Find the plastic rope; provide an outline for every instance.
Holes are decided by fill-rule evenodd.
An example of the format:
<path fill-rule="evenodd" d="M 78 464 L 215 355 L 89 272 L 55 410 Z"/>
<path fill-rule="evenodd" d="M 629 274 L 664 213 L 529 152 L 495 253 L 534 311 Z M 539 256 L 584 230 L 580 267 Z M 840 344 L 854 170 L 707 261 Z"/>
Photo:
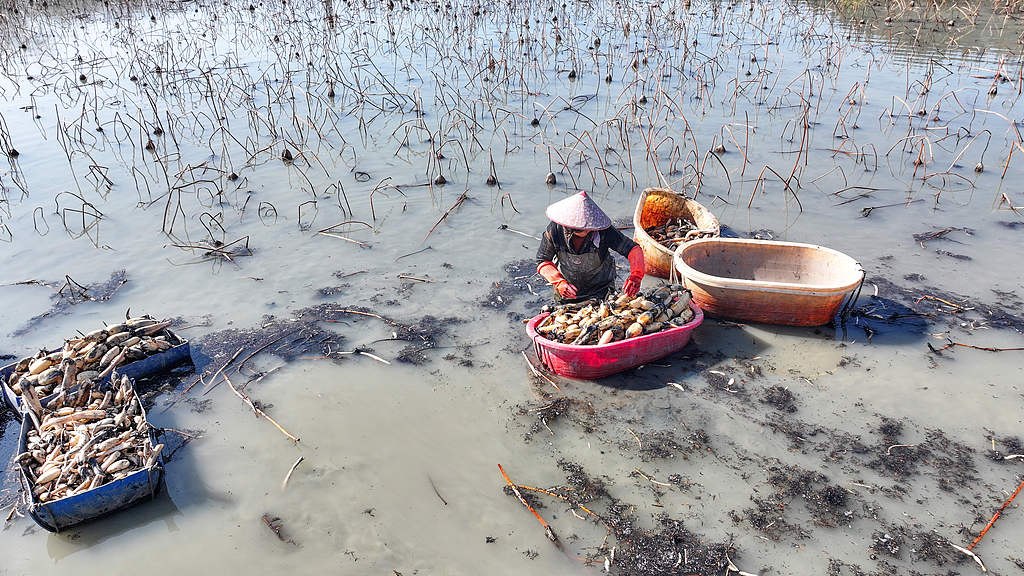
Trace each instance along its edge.
<path fill-rule="evenodd" d="M 843 306 L 839 315 L 841 320 L 841 324 L 845 324 L 847 321 L 849 316 L 852 312 L 861 292 L 866 275 L 866 271 L 862 270 L 862 275 L 856 289 L 851 292 L 851 296 Z"/>
<path fill-rule="evenodd" d="M 682 279 L 679 274 L 676 264 L 677 257 L 679 252 L 685 243 L 680 243 L 680 244 L 673 253 L 670 270 L 669 277 L 669 282 L 672 284 L 682 284 Z"/>

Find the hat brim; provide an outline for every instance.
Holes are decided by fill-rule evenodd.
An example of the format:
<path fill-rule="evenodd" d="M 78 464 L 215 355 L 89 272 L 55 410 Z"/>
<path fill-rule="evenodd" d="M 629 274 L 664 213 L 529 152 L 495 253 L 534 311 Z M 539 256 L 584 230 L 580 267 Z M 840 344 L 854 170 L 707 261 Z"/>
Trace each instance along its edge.
<path fill-rule="evenodd" d="M 547 217 L 552 221 L 565 227 L 580 230 L 587 230 L 591 231 L 605 229 L 612 225 L 611 219 L 584 192 L 569 197 L 548 206 L 545 212 Z"/>

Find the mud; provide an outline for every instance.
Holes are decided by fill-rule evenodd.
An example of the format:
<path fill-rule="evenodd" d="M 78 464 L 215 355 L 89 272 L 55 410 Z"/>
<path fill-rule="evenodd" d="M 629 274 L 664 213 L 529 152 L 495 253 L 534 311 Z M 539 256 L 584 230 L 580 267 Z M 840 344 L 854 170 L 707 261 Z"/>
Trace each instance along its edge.
<path fill-rule="evenodd" d="M 317 290 L 317 294 L 322 298 L 332 298 L 345 292 L 345 291 L 352 286 L 349 284 L 343 284 L 341 285 L 321 288 Z"/>
<path fill-rule="evenodd" d="M 818 472 L 791 466 L 774 466 L 768 469 L 767 482 L 777 491 L 767 500 L 780 510 L 786 510 L 797 498 L 801 499 L 814 520 L 821 526 L 832 527 L 842 524 L 847 524 L 854 519 L 854 513 L 850 508 L 848 494 L 841 486 L 829 485 L 829 478 Z"/>
<path fill-rule="evenodd" d="M 605 482 L 588 474 L 581 465 L 563 460 L 557 464 L 566 476 L 566 484 L 548 489 L 550 493 L 569 504 L 579 515 L 585 513 L 590 520 L 604 525 L 614 540 L 600 544 L 588 560 L 600 567 L 607 560 L 615 573 L 633 576 L 667 574 L 717 574 L 729 566 L 729 554 L 736 556 L 737 552 L 728 543 L 710 543 L 689 531 L 681 521 L 671 519 L 668 515 L 658 515 L 655 528 L 641 528 L 633 514 L 634 506 L 617 500 L 610 495 Z M 527 496 L 533 492 L 523 492 L 524 497 L 536 510 L 543 506 L 542 498 Z M 505 493 L 512 495 L 511 489 L 506 486 Z"/>
<path fill-rule="evenodd" d="M 691 433 L 682 441 L 678 439 L 675 430 L 658 430 L 637 433 L 638 443 L 625 440 L 619 443 L 621 451 L 628 452 L 635 448 L 642 461 L 647 462 L 679 456 L 683 459 L 687 459 L 689 455 L 695 452 L 710 450 L 708 434 L 702 430 L 698 430 Z"/>
<path fill-rule="evenodd" d="M 478 362 L 480 367 L 489 367 L 492 365 L 487 362 L 481 362 L 474 359 L 473 348 L 468 345 L 462 345 L 457 347 L 457 352 L 445 354 L 442 358 L 447 361 L 455 363 L 462 367 L 471 368 L 478 366 Z"/>
<path fill-rule="evenodd" d="M 944 250 L 936 250 L 936 254 L 949 257 L 957 260 L 964 261 L 970 261 L 974 259 L 970 256 L 962 254 L 959 254 Z"/>
<path fill-rule="evenodd" d="M 297 542 L 287 535 L 285 529 L 283 520 L 279 517 L 269 513 L 264 513 L 261 518 L 263 522 L 272 533 L 282 542 L 298 547 L 300 546 Z"/>
<path fill-rule="evenodd" d="M 515 301 L 530 296 L 525 303 L 527 310 L 539 310 L 542 305 L 552 302 L 552 292 L 543 278 L 536 271 L 536 261 L 532 259 L 523 259 L 508 263 L 504 266 L 505 278 L 495 281 L 487 294 L 481 301 L 482 306 L 499 310 L 506 310 Z"/>
<path fill-rule="evenodd" d="M 163 456 L 165 463 L 169 463 L 173 461 L 178 452 L 185 448 L 190 442 L 200 439 L 205 434 L 205 430 L 189 428 L 181 431 L 166 429 L 158 429 L 157 432 L 159 441 L 164 444 Z"/>
<path fill-rule="evenodd" d="M 551 424 L 564 417 L 586 432 L 592 432 L 599 421 L 592 405 L 581 400 L 564 396 L 560 396 L 537 406 L 519 406 L 516 411 L 521 416 L 532 418 L 532 422 L 523 437 L 525 441 L 530 441 L 537 434 L 544 430 L 545 434 L 552 435 Z M 537 386 L 542 390 L 550 385 L 537 378 Z M 550 399 L 551 395 L 545 391 L 543 398 Z"/>
<path fill-rule="evenodd" d="M 998 302 L 987 302 L 981 299 L 983 294 L 968 296 L 944 291 L 934 286 L 907 287 L 898 285 L 885 278 L 876 276 L 866 279 L 861 297 L 852 313 L 853 318 L 868 320 L 868 325 L 885 331 L 883 325 L 909 327 L 920 333 L 936 328 L 975 330 L 988 328 L 1009 329 L 1024 334 L 1024 318 L 1017 307 L 1021 300 L 1015 294 L 1002 291 L 993 293 L 1000 297 Z M 879 296 L 871 295 L 869 289 L 876 288 Z"/>
<path fill-rule="evenodd" d="M 301 309 L 286 318 L 266 317 L 259 328 L 251 329 L 234 328 L 208 334 L 193 342 L 193 357 L 199 370 L 225 362 L 241 348 L 240 361 L 255 352 L 271 354 L 286 362 L 312 355 L 337 362 L 345 361 L 353 352 L 372 352 L 372 348 L 365 344 L 350 351 L 343 348 L 347 338 L 329 325 L 339 325 L 338 330 L 369 322 L 383 323 L 393 332 L 390 339 L 409 343 L 394 359 L 400 362 L 421 365 L 429 360 L 427 352 L 437 347 L 439 340 L 446 337 L 450 328 L 465 321 L 454 317 L 439 318 L 428 315 L 410 323 L 398 321 L 361 306 L 346 307 L 334 304 L 322 304 L 317 306 Z"/>
<path fill-rule="evenodd" d="M 0 440 L 4 439 L 5 431 L 9 424 L 17 423 L 18 419 L 14 415 L 5 405 L 0 405 Z"/>
<path fill-rule="evenodd" d="M 964 563 L 970 562 L 965 556 L 953 548 L 948 540 L 931 531 L 916 531 L 911 534 L 907 543 L 910 549 L 911 557 L 916 561 L 921 561 L 941 567 L 949 564 Z"/>
<path fill-rule="evenodd" d="M 858 510 L 864 509 L 865 518 L 879 522 L 880 528 L 873 533 L 869 548 L 875 561 L 880 555 L 898 559 L 908 550 L 913 561 L 942 566 L 963 561 L 945 538 L 926 530 L 912 530 L 888 525 L 878 519 L 876 506 L 867 494 L 882 494 L 890 498 L 901 498 L 901 491 L 877 486 L 860 497 L 846 487 L 833 482 L 822 472 L 777 462 L 766 462 L 765 484 L 771 488 L 767 496 L 751 496 L 751 506 L 729 514 L 735 524 L 744 525 L 771 540 L 797 542 L 814 537 L 814 530 L 798 520 L 806 514 L 819 529 L 847 528 L 861 520 Z M 711 543 L 687 529 L 683 520 L 659 513 L 655 530 L 638 527 L 630 505 L 611 496 L 607 482 L 596 479 L 576 463 L 562 461 L 558 464 L 566 474 L 566 487 L 549 488 L 578 509 L 582 505 L 595 513 L 616 539 L 615 565 L 622 574 L 720 574 L 740 554 L 729 542 Z M 852 458 L 851 469 L 874 468 L 904 482 L 926 470 L 940 488 L 967 493 L 978 484 L 970 449 L 950 441 L 941 431 L 925 430 L 926 442 L 899 453 L 886 454 L 888 447 L 919 430 L 908 430 L 906 423 L 882 416 L 872 433 L 882 441 L 874 447 L 865 446 L 858 438 L 819 428 L 821 448 L 832 451 L 826 462 Z M 617 443 L 620 452 L 637 452 L 642 462 L 685 454 L 688 450 L 670 430 L 637 431 L 639 442 L 650 447 L 640 448 L 634 438 Z M 900 574 L 898 569 L 881 561 L 876 572 L 866 572 L 856 565 L 837 561 L 837 574 Z M 564 414 L 574 402 L 562 397 L 544 408 L 552 419 Z M 694 484 L 678 475 L 669 476 L 671 486 L 690 489 Z M 591 559 L 599 565 L 607 557 L 612 544 L 605 544 Z M 1019 449 L 1019 440 L 1009 437 L 999 441 L 1005 449 Z M 618 426 L 610 416 L 603 423 L 590 423 L 599 431 L 602 424 Z M 962 499 L 963 506 L 978 506 L 976 500 Z M 707 441 L 707 433 L 699 432 L 697 438 Z M 837 459 L 835 451 L 845 452 Z"/>
<path fill-rule="evenodd" d="M 772 541 L 777 542 L 784 539 L 795 540 L 807 538 L 809 534 L 795 524 L 788 522 L 781 513 L 780 504 L 770 499 L 751 496 L 751 506 L 743 509 L 741 513 L 734 510 L 730 512 L 730 518 L 737 525 L 746 522 L 755 530 Z"/>
<path fill-rule="evenodd" d="M 630 576 L 699 574 L 708 576 L 722 573 L 732 565 L 731 558 L 739 558 L 739 553 L 727 542 L 708 542 L 686 528 L 682 521 L 673 519 L 666 515 L 660 515 L 656 520 L 658 526 L 654 529 L 642 529 L 634 526 L 632 517 L 628 515 L 626 506 L 619 504 L 610 511 L 613 519 L 609 524 L 618 542 L 616 557 L 616 573 Z"/>
<path fill-rule="evenodd" d="M 810 574 L 974 574 L 976 566 L 951 548 L 977 534 L 1021 465 L 1019 430 L 1019 368 L 1005 354 L 929 352 L 939 333 L 1013 342 L 1022 331 L 1019 271 L 1011 267 L 1020 164 L 1006 156 L 1018 143 L 1021 12 L 1016 4 L 844 2 L 722 4 L 685 3 L 449 4 L 318 2 L 170 5 L 18 3 L 9 13 L 2 135 L 11 169 L 0 187 L 0 238 L 12 246 L 8 274 L 19 278 L 114 270 L 132 261 L 133 290 L 80 306 L 103 291 L 68 292 L 62 327 L 129 297 L 162 302 L 217 332 L 193 331 L 197 373 L 209 375 L 237 353 L 238 385 L 262 383 L 283 424 L 305 428 L 296 448 L 228 396 L 232 411 L 195 390 L 165 416 L 189 436 L 163 435 L 172 458 L 165 499 L 66 536 L 15 527 L 0 547 L 12 573 L 130 571 L 130 560 L 177 549 L 155 572 L 182 572 L 176 557 L 196 559 L 215 572 L 253 561 L 269 573 L 295 570 L 290 539 L 303 543 L 301 563 L 311 570 L 390 574 L 571 572 L 637 575 Z M 544 228 L 544 206 L 582 187 L 590 190 L 628 236 L 637 191 L 662 182 L 702 201 L 723 221 L 723 235 L 829 244 L 857 258 L 872 275 L 848 323 L 809 330 L 707 320 L 684 350 L 618 376 L 584 383 L 533 373 L 522 363 L 523 324 L 552 294 L 533 267 L 534 235 Z M 43 218 L 55 222 L 47 193 L 72 186 L 104 211 L 104 239 L 44 236 Z M 500 456 L 523 482 L 537 477 L 560 485 L 524 494 L 563 536 L 564 550 L 553 550 L 514 496 L 502 497 L 492 461 Z M 1011 508 L 982 549 L 1001 574 L 1023 565 L 1013 544 L 1019 517 Z M 202 235 L 199 266 L 164 265 L 168 237 Z M 329 222 L 371 220 L 354 238 L 373 243 L 373 251 L 309 234 Z M 185 370 L 140 386 L 147 406 L 198 376 Z M 20 326 L 51 303 L 13 311 L 35 288 L 19 287 L 5 301 L 5 325 Z M 316 461 L 300 468 L 285 493 L 276 488 L 297 450 Z M 878 207 L 836 204 L 857 182 Z M 444 211 L 463 187 L 473 200 Z M 250 237 L 257 252 L 221 240 Z M 65 165 L 51 135 L 71 148 Z M 950 182 L 927 178 L 949 164 Z M 490 173 L 504 188 L 482 188 Z M 435 281 L 395 280 L 401 272 Z M 762 166 L 783 176 L 757 178 Z M 76 59 L 76 45 L 96 52 Z M 423 471 L 439 482 L 431 494 Z M 558 184 L 541 185 L 550 170 Z"/>
<path fill-rule="evenodd" d="M 996 447 L 992 449 L 989 455 L 991 459 L 998 461 L 1005 462 L 1006 456 L 1024 454 L 1024 443 L 1019 437 L 1009 436 L 997 439 L 990 433 L 989 439 L 993 441 Z"/>
<path fill-rule="evenodd" d="M 850 26 L 851 32 L 846 37 L 874 34 L 884 37 L 897 46 L 912 46 L 924 44 L 938 49 L 947 48 L 953 49 L 968 44 L 1012 51 L 1018 50 L 1021 36 L 1020 26 L 1017 21 L 1022 9 L 1014 2 L 980 4 L 971 11 L 960 10 L 962 4 L 955 2 L 943 2 L 937 3 L 915 2 L 895 4 L 878 0 L 871 0 L 866 2 L 836 3 L 813 3 L 834 11 L 839 20 Z M 1005 82 L 998 74 L 993 79 Z"/>
<path fill-rule="evenodd" d="M 704 374 L 705 379 L 710 389 L 718 392 L 722 392 L 733 395 L 745 402 L 748 400 L 749 393 L 746 388 L 744 381 L 730 374 L 715 370 L 707 370 Z"/>
<path fill-rule="evenodd" d="M 53 302 L 49 310 L 31 318 L 25 325 L 11 332 L 11 336 L 16 338 L 24 335 L 37 328 L 39 323 L 54 316 L 69 313 L 74 306 L 88 302 L 104 302 L 110 300 L 123 285 L 128 282 L 127 272 L 123 269 L 112 273 L 107 281 L 86 285 L 79 284 L 69 277 L 63 283 L 57 282 L 50 283 L 33 281 L 29 283 L 51 287 L 55 291 L 51 298 Z"/>
<path fill-rule="evenodd" d="M 960 566 L 963 560 L 945 538 L 928 530 L 896 526 L 880 518 L 878 498 L 901 501 L 925 482 L 955 499 L 964 508 L 980 507 L 982 500 L 976 457 L 1010 453 L 1023 448 L 1019 437 L 990 434 L 998 450 L 982 450 L 953 441 L 943 431 L 885 415 L 875 415 L 875 424 L 860 435 L 819 423 L 795 418 L 801 400 L 794 384 L 802 375 L 792 372 L 781 380 L 772 364 L 755 359 L 731 358 L 717 350 L 698 350 L 693 343 L 682 353 L 661 361 L 667 366 L 681 361 L 689 364 L 705 386 L 674 378 L 684 391 L 725 406 L 769 431 L 785 436 L 796 453 L 819 457 L 823 466 L 840 466 L 844 476 L 855 479 L 876 474 L 891 481 L 845 484 L 834 481 L 829 473 L 747 453 L 728 441 L 728 450 L 766 471 L 764 482 L 768 492 L 754 488 L 749 506 L 728 513 L 734 525 L 776 542 L 800 543 L 816 537 L 817 530 L 847 530 L 864 523 L 876 523 L 867 548 L 875 567 L 867 570 L 854 563 L 835 561 L 831 574 L 892 575 L 906 573 L 884 560 L 926 562 L 935 566 Z M 570 489 L 558 492 L 574 506 L 583 505 L 594 511 L 616 539 L 615 566 L 624 574 L 713 574 L 727 567 L 726 551 L 733 560 L 740 554 L 729 542 L 708 543 L 685 526 L 685 520 L 661 513 L 655 530 L 639 528 L 629 506 L 610 495 L 607 482 L 593 479 L 580 465 L 561 462 Z M 721 449 L 711 452 L 714 434 L 688 425 L 685 435 L 674 429 L 648 429 L 642 421 L 605 411 L 599 417 L 592 412 L 582 419 L 573 411 L 589 404 L 585 398 L 551 392 L 551 399 L 532 409 L 519 408 L 518 414 L 533 420 L 524 438 L 547 432 L 556 421 L 606 442 L 609 429 L 625 429 L 630 433 L 614 435 L 617 453 L 633 455 L 639 462 L 655 463 L 690 458 L 695 452 L 722 460 Z M 926 319 L 930 330 L 945 307 L 920 297 L 922 289 L 902 288 L 889 281 L 875 278 L 881 292 L 897 297 L 884 305 L 899 306 L 907 318 L 887 318 L 895 323 Z M 659 500 L 674 490 L 701 490 L 706 488 L 679 474 L 669 474 L 664 487 L 637 471 L 631 474 L 652 490 Z M 975 306 L 976 318 L 995 328 L 1016 329 L 1019 321 L 1007 310 L 993 305 Z M 604 380 L 629 380 L 631 389 L 652 389 L 666 378 L 651 367 Z M 865 370 L 856 354 L 841 355 L 836 370 Z M 871 314 L 866 307 L 882 305 L 878 298 L 862 296 L 861 317 Z M 613 544 L 606 544 L 591 559 L 600 566 Z M 935 291 L 938 298 L 960 298 L 949 302 L 966 302 L 964 298 Z M 687 550 L 689 564 L 679 562 L 678 550 Z M 743 473 L 753 485 L 757 477 Z M 907 280 L 925 282 L 921 275 Z"/>
<path fill-rule="evenodd" d="M 765 389 L 761 399 L 762 402 L 771 405 L 777 410 L 792 413 L 797 411 L 795 396 L 790 390 L 776 385 L 777 386 L 771 386 Z"/>
<path fill-rule="evenodd" d="M 905 529 L 895 526 L 886 526 L 884 531 L 881 530 L 873 532 L 870 548 L 875 554 L 883 555 L 895 558 L 901 558 L 904 545 L 906 539 L 903 533 Z"/>

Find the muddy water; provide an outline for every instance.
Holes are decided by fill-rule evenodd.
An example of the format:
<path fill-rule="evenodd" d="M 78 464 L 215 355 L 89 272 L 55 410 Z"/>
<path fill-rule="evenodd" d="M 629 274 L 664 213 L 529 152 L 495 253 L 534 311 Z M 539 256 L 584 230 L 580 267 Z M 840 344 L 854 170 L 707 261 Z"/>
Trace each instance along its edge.
<path fill-rule="evenodd" d="M 4 567 L 10 573 L 126 571 L 148 557 L 159 574 L 198 566 L 227 570 L 242 562 L 278 572 L 300 565 L 346 573 L 593 573 L 617 550 L 613 573 L 683 573 L 675 554 L 633 555 L 627 539 L 553 498 L 532 499 L 565 544 L 560 552 L 504 486 L 498 463 L 519 483 L 546 488 L 575 484 L 567 464 L 578 465 L 608 493 L 587 506 L 609 520 L 613 503 L 625 505 L 636 531 L 664 529 L 663 514 L 709 543 L 731 543 L 736 566 L 750 573 L 901 573 L 975 569 L 945 542 L 966 546 L 1019 481 L 1021 460 L 992 460 L 1020 448 L 1021 354 L 958 348 L 932 354 L 950 339 L 984 347 L 1020 347 L 1020 234 L 1019 149 L 1001 176 L 1017 134 L 1021 61 L 992 38 L 1014 38 L 1019 31 L 976 24 L 973 47 L 941 27 L 911 42 L 879 33 L 885 18 L 811 7 L 704 4 L 619 8 L 608 4 L 496 6 L 400 4 L 367 8 L 337 4 L 328 23 L 324 4 L 155 6 L 146 11 L 82 2 L 57 9 L 17 3 L 8 10 L 3 115 L 13 159 L 1 161 L 3 260 L 0 353 L 21 356 L 133 312 L 178 319 L 178 330 L 193 341 L 196 373 L 143 384 L 154 424 L 198 437 L 186 442 L 170 431 L 166 488 L 155 501 L 65 534 L 50 535 L 16 514 L 0 536 Z M 685 350 L 653 365 L 596 383 L 557 380 L 560 390 L 532 376 L 520 353 L 528 345 L 520 320 L 533 314 L 547 290 L 528 264 L 544 224 L 543 207 L 583 186 L 620 224 L 628 226 L 638 191 L 663 180 L 703 201 L 734 234 L 825 244 L 858 258 L 868 274 L 857 311 L 845 328 L 797 329 L 706 321 Z M 337 334 L 329 346 L 295 352 L 274 345 L 229 377 L 236 385 L 269 373 L 246 392 L 301 442 L 293 443 L 234 396 L 223 381 L 183 391 L 202 372 L 209 377 L 241 347 L 234 328 L 258 336 L 271 317 L 288 322 L 319 305 L 377 313 L 402 325 L 429 326 L 432 344 L 418 365 L 398 360 L 427 339 L 397 340 L 399 327 L 373 317 L 334 312 L 319 328 Z M 1011 507 L 976 550 L 994 573 L 1020 571 L 1020 515 Z M 4 516 L 20 495 L 17 478 L 4 464 Z M 840 486 L 846 501 L 819 510 L 815 498 L 827 486 Z M 903 539 L 895 556 L 869 549 L 879 533 Z M 785 481 L 804 469 L 823 475 L 789 492 Z M 7 421 L 0 447 L 13 456 L 17 424 Z M 91 300 L 69 295 L 67 277 L 86 287 Z M 365 246 L 314 232 L 348 220 L 334 232 Z M 558 397 L 571 401 L 564 414 L 544 411 Z M 485 185 L 492 156 L 500 188 Z M 299 456 L 303 458 L 283 490 L 282 479 Z M 103 287 L 123 269 L 128 282 Z M 721 165 L 707 152 L 722 142 Z"/>

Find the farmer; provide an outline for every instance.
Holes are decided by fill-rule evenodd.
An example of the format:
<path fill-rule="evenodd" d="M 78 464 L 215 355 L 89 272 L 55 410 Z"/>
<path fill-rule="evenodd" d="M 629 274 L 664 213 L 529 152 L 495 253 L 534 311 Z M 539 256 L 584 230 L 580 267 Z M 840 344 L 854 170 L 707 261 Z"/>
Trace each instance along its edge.
<path fill-rule="evenodd" d="M 613 250 L 629 259 L 630 273 L 623 286 L 623 291 L 632 298 L 639 291 L 645 271 L 643 249 L 611 225 L 611 220 L 584 191 L 548 206 L 545 213 L 551 221 L 544 233 L 537 253 L 538 271 L 554 288 L 556 303 L 576 302 L 591 298 L 603 299 L 612 291 L 616 275 L 615 264 L 608 251 Z"/>

